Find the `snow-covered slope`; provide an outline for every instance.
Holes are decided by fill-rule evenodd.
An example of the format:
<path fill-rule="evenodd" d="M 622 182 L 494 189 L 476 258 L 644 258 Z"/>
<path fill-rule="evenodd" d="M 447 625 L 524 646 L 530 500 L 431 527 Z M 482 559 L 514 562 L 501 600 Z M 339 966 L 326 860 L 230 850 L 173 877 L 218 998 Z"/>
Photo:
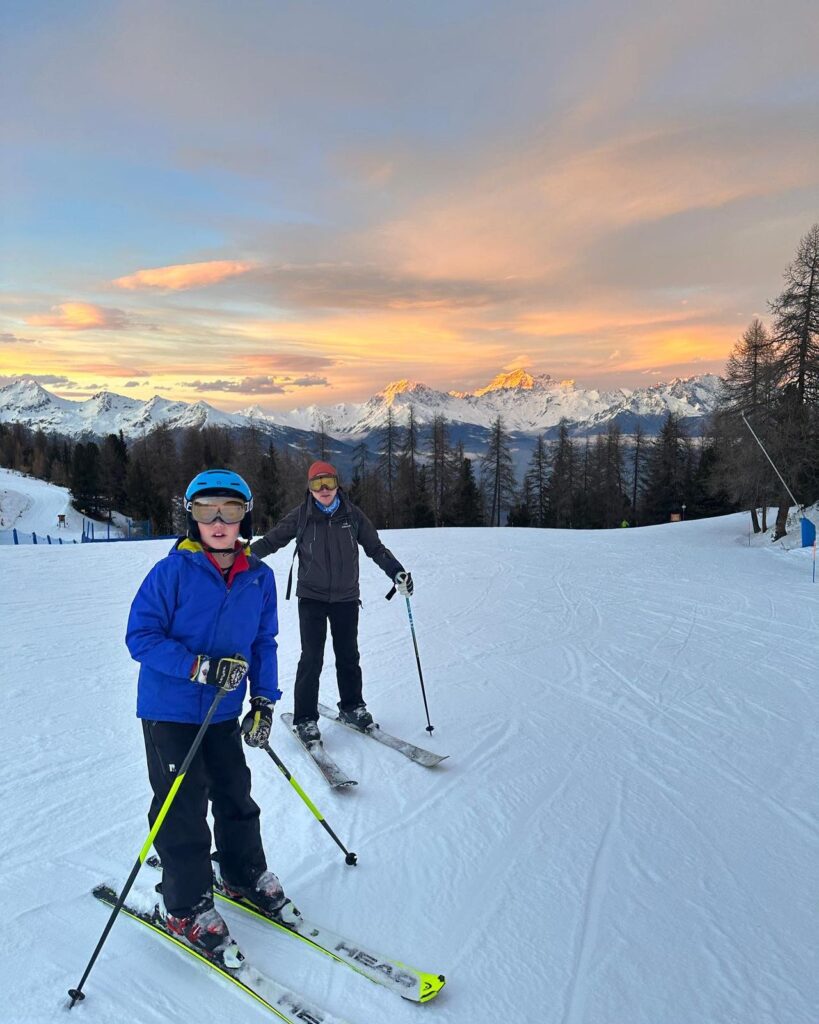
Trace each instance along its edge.
<path fill-rule="evenodd" d="M 10 531 L 15 528 L 22 534 L 36 534 L 41 538 L 48 534 L 54 538 L 61 537 L 63 541 L 81 538 L 83 517 L 71 506 L 71 495 L 68 489 L 0 467 L 0 543 L 10 541 Z M 65 515 L 65 527 L 58 527 L 58 515 Z"/>
<path fill-rule="evenodd" d="M 819 807 L 815 780 L 819 727 L 814 647 L 819 591 L 810 581 L 809 552 L 747 547 L 746 518 L 732 518 L 621 531 L 443 530 L 387 533 L 385 539 L 418 580 L 413 606 L 435 733 L 428 738 L 404 606 L 383 601 L 386 578 L 364 559 L 361 641 L 366 697 L 383 726 L 451 756 L 431 772 L 337 726 L 325 726 L 325 744 L 360 783 L 357 792 L 330 793 L 278 721 L 271 742 L 361 863 L 351 869 L 263 752 L 248 751 L 269 859 L 304 912 L 398 958 L 448 974 L 448 985 L 436 1003 L 420 1010 L 242 915 L 228 914 L 234 936 L 258 964 L 354 1024 L 417 1024 L 419 1015 L 446 1024 L 814 1024 L 819 997 L 816 969 Z M 0 610 L 6 652 L 0 663 L 3 943 L 0 977 L 3 1024 L 53 1024 L 103 930 L 107 915 L 88 893 L 99 879 L 124 880 L 147 833 L 148 788 L 140 730 L 134 716 L 136 670 L 122 642 L 129 602 L 141 578 L 169 544 L 153 543 L 0 549 Z M 263 1022 L 266 1012 L 128 920 L 118 921 L 91 975 L 79 1015 L 90 1024 L 188 1024 L 192 1020 Z M 299 646 L 296 602 L 281 602 L 280 660 L 287 710 Z M 334 701 L 331 649 L 321 694 Z M 290 553 L 284 549 L 270 561 L 282 582 Z"/>
<path fill-rule="evenodd" d="M 322 421 L 328 434 L 341 438 L 361 438 L 384 425 L 391 407 L 401 425 L 405 425 L 408 406 L 412 404 L 419 427 L 429 424 L 436 415 L 443 415 L 454 425 L 487 428 L 501 414 L 508 429 L 533 434 L 555 427 L 563 416 L 574 426 L 592 428 L 615 417 L 663 417 L 669 410 L 685 417 L 702 417 L 713 411 L 720 381 L 714 374 L 677 380 L 632 391 L 624 388 L 609 392 L 578 388 L 572 380 L 556 382 L 548 375 L 534 376 L 521 369 L 496 376 L 489 384 L 472 392 L 440 392 L 421 383 L 404 380 L 394 382 L 363 403 L 341 403 L 325 406 L 315 405 L 287 412 L 267 413 L 255 406 L 236 413 L 225 413 L 202 401 L 191 405 L 155 396 L 146 403 L 104 391 L 81 403 L 55 397 L 33 380 L 19 379 L 0 388 L 0 421 L 14 422 L 71 435 L 122 433 L 131 440 L 160 422 L 175 427 L 218 425 L 242 427 L 253 423 L 261 429 L 291 428 L 314 431 Z"/>

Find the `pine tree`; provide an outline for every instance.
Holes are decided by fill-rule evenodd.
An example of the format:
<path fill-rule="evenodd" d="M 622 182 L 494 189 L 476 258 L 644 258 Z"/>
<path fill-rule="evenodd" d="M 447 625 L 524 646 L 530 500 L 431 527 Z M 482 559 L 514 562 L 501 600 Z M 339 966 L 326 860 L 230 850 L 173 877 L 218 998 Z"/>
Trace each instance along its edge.
<path fill-rule="evenodd" d="M 631 482 L 632 489 L 631 498 L 631 506 L 634 525 L 638 525 L 641 521 L 639 499 L 643 486 L 643 477 L 645 446 L 645 432 L 639 419 L 636 424 L 633 439 L 632 475 Z"/>
<path fill-rule="evenodd" d="M 794 384 L 799 405 L 819 401 L 819 222 L 800 241 L 796 256 L 785 272 L 786 288 L 770 305 L 774 320 L 774 335 L 780 380 L 783 385 Z"/>
<path fill-rule="evenodd" d="M 416 528 L 433 527 L 435 523 L 428 477 L 428 467 L 421 465 L 418 469 L 414 504 L 412 510 L 411 525 Z"/>
<path fill-rule="evenodd" d="M 732 350 L 723 375 L 719 401 L 721 406 L 727 407 L 737 413 L 744 413 L 752 418 L 769 415 L 775 392 L 777 373 L 782 371 L 776 365 L 774 359 L 774 344 L 772 338 L 759 318 L 754 318 Z"/>
<path fill-rule="evenodd" d="M 596 488 L 595 473 L 592 463 L 601 461 L 599 456 L 593 455 L 590 438 L 586 436 L 582 451 L 578 455 L 578 471 L 573 496 L 573 512 L 572 525 L 576 528 L 589 528 L 596 525 L 594 500 L 593 493 Z M 599 436 L 597 441 L 598 447 L 600 442 Z"/>
<path fill-rule="evenodd" d="M 99 448 L 93 441 L 86 444 L 78 443 L 74 449 L 71 470 L 71 489 L 74 499 L 75 506 L 79 511 L 92 515 L 96 515 L 99 509 Z"/>
<path fill-rule="evenodd" d="M 773 328 L 778 376 L 782 390 L 776 415 L 778 423 L 778 453 L 774 458 L 785 478 L 791 480 L 791 488 L 812 500 L 819 488 L 819 471 L 816 466 L 819 453 L 816 425 L 816 410 L 819 399 L 819 224 L 815 224 L 800 241 L 795 258 L 785 272 L 785 289 L 770 305 L 774 320 Z M 786 491 L 781 490 L 776 524 L 775 539 L 785 534 L 790 499 Z"/>
<path fill-rule="evenodd" d="M 387 407 L 387 420 L 381 431 L 380 446 L 379 469 L 386 499 L 386 526 L 394 526 L 396 522 L 396 482 L 399 451 L 398 432 L 392 405 Z"/>
<path fill-rule="evenodd" d="M 32 442 L 32 454 L 31 471 L 34 476 L 44 480 L 50 479 L 50 462 L 48 453 L 49 447 L 48 439 L 45 433 L 39 428 L 34 434 Z"/>
<path fill-rule="evenodd" d="M 575 482 L 577 474 L 577 458 L 574 444 L 569 434 L 567 421 L 564 417 L 559 423 L 557 440 L 552 460 L 552 472 L 549 482 L 548 497 L 551 525 L 558 528 L 567 528 L 572 526 L 575 507 Z"/>
<path fill-rule="evenodd" d="M 532 480 L 528 472 L 523 477 L 522 483 L 515 502 L 508 512 L 507 523 L 510 527 L 533 527 L 533 510 L 534 501 Z"/>
<path fill-rule="evenodd" d="M 529 520 L 531 525 L 537 527 L 547 527 L 549 514 L 548 491 L 549 462 L 544 436 L 539 435 L 535 444 L 524 481 L 524 502 L 529 512 Z"/>
<path fill-rule="evenodd" d="M 600 441 L 601 464 L 597 467 L 598 481 L 599 523 L 604 528 L 612 528 L 620 525 L 628 510 L 628 500 L 626 496 L 623 474 L 623 453 L 619 428 L 615 422 L 610 422 L 605 436 Z"/>
<path fill-rule="evenodd" d="M 487 450 L 482 459 L 482 483 L 491 526 L 500 526 L 503 512 L 515 499 L 515 482 L 512 457 L 509 437 L 505 431 L 502 417 L 499 415 L 492 424 Z"/>
<path fill-rule="evenodd" d="M 459 526 L 478 526 L 483 525 L 483 511 L 480 491 L 476 483 L 471 460 L 463 454 L 463 445 L 460 444 L 460 465 L 457 479 L 454 486 L 450 525 Z"/>
<path fill-rule="evenodd" d="M 365 505 L 367 498 L 368 483 L 367 478 L 368 471 L 369 451 L 366 443 L 362 441 L 357 444 L 353 450 L 352 461 L 352 477 L 349 489 L 349 495 L 352 502 L 366 512 Z"/>
<path fill-rule="evenodd" d="M 257 469 L 254 493 L 254 523 L 256 533 L 264 533 L 277 523 L 283 512 L 282 491 L 278 458 L 275 446 L 270 441 L 266 452 L 260 457 Z"/>
<path fill-rule="evenodd" d="M 188 427 L 182 433 L 180 448 L 180 472 L 181 478 L 186 484 L 198 473 L 210 468 L 215 468 L 215 464 L 208 465 L 205 452 L 205 433 L 197 427 Z"/>
<path fill-rule="evenodd" d="M 398 524 L 408 527 L 415 526 L 415 511 L 418 498 L 418 432 L 413 405 L 408 406 L 408 419 L 405 437 L 398 456 L 396 490 L 399 509 Z"/>
<path fill-rule="evenodd" d="M 203 469 L 232 466 L 236 457 L 236 445 L 234 441 L 234 433 L 225 427 L 216 427 L 208 426 L 201 429 L 203 448 Z"/>
<path fill-rule="evenodd" d="M 774 450 L 779 448 L 775 418 L 778 403 L 776 387 L 776 369 L 772 339 L 760 320 L 755 318 L 735 345 L 729 358 L 722 381 L 712 443 L 714 455 L 713 482 L 725 490 L 733 502 L 750 506 L 754 531 L 766 528 L 768 499 L 779 489 L 771 467 L 742 419 L 743 413 L 755 430 L 765 435 Z M 757 511 L 760 506 L 763 510 L 763 523 L 760 528 Z"/>
<path fill-rule="evenodd" d="M 688 439 L 682 430 L 678 416 L 669 412 L 658 435 L 648 454 L 646 479 L 643 498 L 646 518 L 649 523 L 668 522 L 672 514 L 681 514 L 690 485 L 689 471 L 690 463 Z"/>
<path fill-rule="evenodd" d="M 173 432 L 166 424 L 159 424 L 132 445 L 126 477 L 127 504 L 129 513 L 136 518 L 150 520 L 152 532 L 160 534 L 183 533 L 185 525 L 185 517 L 182 502 L 182 491 L 185 485 L 181 480 L 178 457 Z"/>
<path fill-rule="evenodd" d="M 122 511 L 125 507 L 126 495 L 126 480 L 128 457 L 128 452 L 122 431 L 117 434 L 108 434 L 104 440 L 100 453 L 100 491 L 103 508 L 110 514 L 112 510 Z"/>
<path fill-rule="evenodd" d="M 317 419 L 316 426 L 314 433 L 315 451 L 317 458 L 322 461 L 328 461 L 330 457 L 330 439 L 327 432 L 327 421 L 326 417 L 320 415 Z"/>
<path fill-rule="evenodd" d="M 725 488 L 723 475 L 720 471 L 718 441 L 713 429 L 703 441 L 699 455 L 692 466 L 686 501 L 686 519 L 695 519 L 723 515 L 739 510 L 739 505 L 730 495 Z"/>
<path fill-rule="evenodd" d="M 441 526 L 444 520 L 447 501 L 447 486 L 449 475 L 449 451 L 447 422 L 444 416 L 438 413 L 433 417 L 429 448 L 430 485 L 435 526 Z"/>

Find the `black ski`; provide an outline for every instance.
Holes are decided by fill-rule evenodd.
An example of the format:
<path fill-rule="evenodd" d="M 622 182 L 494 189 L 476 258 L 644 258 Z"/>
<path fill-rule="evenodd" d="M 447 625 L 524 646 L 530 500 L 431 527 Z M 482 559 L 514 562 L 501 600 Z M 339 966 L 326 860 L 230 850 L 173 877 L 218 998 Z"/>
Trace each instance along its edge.
<path fill-rule="evenodd" d="M 308 744 L 303 743 L 299 736 L 292 727 L 293 717 L 291 713 L 283 713 L 279 717 L 299 744 L 305 750 L 324 778 L 334 788 L 345 788 L 358 785 L 357 781 L 346 775 L 327 753 L 321 741 Z"/>
<path fill-rule="evenodd" d="M 440 755 L 417 746 L 392 735 L 381 729 L 376 723 L 364 730 L 359 729 L 339 718 L 338 711 L 322 704 L 318 704 L 318 709 L 321 715 L 334 721 L 359 734 L 367 736 L 402 754 L 413 762 L 429 768 L 436 766 L 448 757 L 448 755 Z"/>

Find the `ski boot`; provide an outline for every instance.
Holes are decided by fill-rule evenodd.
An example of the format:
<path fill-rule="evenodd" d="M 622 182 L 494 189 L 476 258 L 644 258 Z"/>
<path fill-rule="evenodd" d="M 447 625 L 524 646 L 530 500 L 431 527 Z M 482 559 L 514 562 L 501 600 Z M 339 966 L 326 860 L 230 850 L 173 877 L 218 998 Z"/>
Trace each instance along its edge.
<path fill-rule="evenodd" d="M 344 722 L 365 733 L 374 723 L 373 717 L 367 709 L 365 704 L 362 703 L 353 708 L 346 710 L 339 706 L 339 719 Z"/>
<path fill-rule="evenodd" d="M 210 960 L 230 969 L 238 969 L 242 964 L 244 958 L 238 946 L 230 935 L 227 924 L 215 908 L 212 896 L 208 893 L 198 901 L 186 916 L 177 916 L 157 907 L 158 915 L 164 919 L 164 923 L 169 933 L 179 938 Z"/>
<path fill-rule="evenodd" d="M 307 719 L 294 723 L 293 730 L 301 742 L 306 746 L 321 741 L 321 735 L 316 721 Z"/>
<path fill-rule="evenodd" d="M 247 886 L 235 885 L 222 877 L 222 887 L 226 895 L 234 899 L 247 901 L 267 916 L 277 917 L 283 906 L 288 902 L 278 877 L 272 871 L 264 871 L 256 880 L 254 884 Z"/>

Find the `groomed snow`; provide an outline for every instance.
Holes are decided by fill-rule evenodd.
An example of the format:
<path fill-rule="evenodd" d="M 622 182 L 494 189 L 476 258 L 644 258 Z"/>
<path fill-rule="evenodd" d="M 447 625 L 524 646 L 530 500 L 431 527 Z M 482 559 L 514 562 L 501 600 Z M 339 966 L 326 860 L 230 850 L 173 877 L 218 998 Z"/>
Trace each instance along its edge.
<path fill-rule="evenodd" d="M 746 516 L 600 533 L 485 529 L 391 532 L 385 539 L 418 580 L 413 604 L 435 735 L 428 738 L 404 605 L 383 600 L 388 581 L 369 561 L 364 567 L 361 640 L 366 696 L 383 727 L 451 756 L 441 767 L 428 771 L 335 725 L 325 724 L 325 742 L 337 761 L 361 781 L 357 791 L 332 794 L 278 721 L 271 742 L 361 863 L 351 869 L 263 752 L 248 751 L 270 864 L 306 914 L 401 960 L 448 975 L 448 985 L 436 1002 L 420 1009 L 238 913 L 226 912 L 234 934 L 255 965 L 354 1024 L 545 1022 L 549 1024 L 816 1024 L 818 1000 L 816 893 L 819 887 L 816 644 L 819 586 L 811 583 L 810 552 L 748 546 Z M 118 921 L 86 985 L 87 1000 L 66 1019 L 59 1015 L 105 924 L 106 912 L 88 893 L 100 879 L 123 882 L 147 833 L 148 786 L 134 704 L 136 668 L 122 643 L 126 617 L 136 586 L 169 542 L 0 549 L 0 610 L 5 648 L 0 667 L 3 946 L 0 986 L 4 1023 L 168 1024 L 272 1020 L 263 1009 L 126 918 Z M 296 603 L 282 604 L 280 647 L 285 710 L 290 710 L 298 643 Z M 321 697 L 335 699 L 329 645 Z M 290 551 L 271 559 L 283 590 Z M 156 881 L 145 868 L 138 885 Z"/>

